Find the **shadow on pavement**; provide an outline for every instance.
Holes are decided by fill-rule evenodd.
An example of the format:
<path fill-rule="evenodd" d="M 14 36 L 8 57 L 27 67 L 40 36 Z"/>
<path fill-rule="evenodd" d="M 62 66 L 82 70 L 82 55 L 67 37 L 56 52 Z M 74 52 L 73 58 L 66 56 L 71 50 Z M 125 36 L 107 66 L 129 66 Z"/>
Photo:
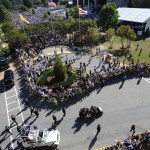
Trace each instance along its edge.
<path fill-rule="evenodd" d="M 91 150 L 97 140 L 97 135 L 95 135 L 95 136 L 91 141 L 89 145 L 88 150 Z"/>

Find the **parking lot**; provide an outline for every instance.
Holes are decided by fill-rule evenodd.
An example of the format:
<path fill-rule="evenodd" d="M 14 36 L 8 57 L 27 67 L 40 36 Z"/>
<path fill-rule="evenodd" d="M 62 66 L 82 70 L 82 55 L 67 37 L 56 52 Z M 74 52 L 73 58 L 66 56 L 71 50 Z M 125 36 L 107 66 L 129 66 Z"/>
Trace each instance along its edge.
<path fill-rule="evenodd" d="M 24 81 L 22 79 L 22 73 L 19 69 L 19 71 L 15 71 L 15 86 L 9 90 L 1 89 L 0 98 L 1 102 L 0 109 L 0 131 L 1 135 L 0 140 L 0 144 L 4 149 L 11 145 L 15 148 L 16 146 L 16 140 L 18 136 L 15 123 L 13 125 L 11 119 L 11 115 L 16 115 L 16 119 L 19 124 L 21 124 L 24 122 L 27 124 L 36 124 L 41 125 L 50 130 L 52 125 L 53 120 L 52 118 L 52 114 L 55 114 L 58 120 L 59 124 L 57 128 L 61 132 L 61 137 L 60 144 L 58 148 L 61 150 L 74 150 L 81 149 L 85 150 L 90 149 L 94 150 L 96 148 L 111 144 L 113 143 L 115 139 L 122 140 L 122 138 L 130 134 L 129 130 L 132 124 L 136 124 L 136 132 L 140 132 L 144 131 L 150 127 L 149 117 L 150 109 L 149 93 L 150 85 L 150 78 L 143 78 L 139 84 L 137 84 L 137 78 L 130 79 L 126 81 L 121 89 L 119 89 L 121 83 L 114 83 L 105 87 L 99 92 L 95 90 L 84 97 L 80 97 L 72 101 L 64 102 L 61 106 L 55 107 L 51 102 L 47 101 L 41 101 L 35 97 L 29 94 L 24 85 Z M 91 107 L 92 105 L 99 106 L 103 109 L 104 113 L 99 119 L 83 121 L 78 118 L 80 108 L 87 107 Z M 35 116 L 30 117 L 30 109 L 26 105 L 24 99 L 27 98 L 31 106 L 37 109 L 40 113 L 39 118 L 36 119 Z M 4 131 L 6 125 L 11 125 L 11 132 L 14 134 L 11 136 L 7 135 L 6 138 L 3 138 L 5 134 Z M 100 134 L 95 138 L 97 124 L 101 124 L 102 129 Z M 87 56 L 83 56 L 74 65 L 78 66 L 80 62 L 87 62 Z M 97 64 L 99 60 L 94 58 L 88 68 L 94 68 L 95 64 Z M 64 117 L 60 107 L 66 107 L 66 116 Z M 72 54 L 69 55 L 72 57 Z"/>

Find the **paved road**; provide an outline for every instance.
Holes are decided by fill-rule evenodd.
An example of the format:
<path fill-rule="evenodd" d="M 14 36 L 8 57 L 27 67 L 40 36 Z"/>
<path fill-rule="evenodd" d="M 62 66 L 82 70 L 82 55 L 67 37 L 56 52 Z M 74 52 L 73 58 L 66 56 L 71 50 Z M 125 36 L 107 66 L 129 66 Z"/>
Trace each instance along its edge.
<path fill-rule="evenodd" d="M 148 78 L 143 78 L 139 84 L 136 79 L 130 79 L 125 82 L 122 88 L 119 88 L 121 83 L 115 83 L 105 87 L 100 91 L 95 90 L 83 97 L 82 95 L 76 99 L 71 100 L 67 102 L 62 103 L 62 106 L 67 106 L 67 115 L 63 118 L 61 107 L 55 108 L 50 102 L 44 101 L 40 101 L 36 98 L 29 95 L 24 86 L 24 83 L 21 76 L 21 71 L 15 71 L 16 82 L 15 86 L 11 89 L 5 92 L 1 88 L 0 98 L 1 102 L 0 109 L 0 133 L 2 133 L 0 138 L 0 142 L 3 148 L 7 147 L 11 144 L 10 141 L 16 137 L 17 133 L 15 124 L 12 125 L 13 127 L 11 131 L 14 134 L 3 140 L 4 135 L 3 133 L 5 126 L 11 124 L 10 115 L 12 114 L 17 115 L 17 122 L 21 124 L 24 120 L 28 124 L 38 124 L 50 129 L 53 121 L 52 118 L 52 114 L 55 114 L 57 116 L 59 124 L 57 128 L 61 134 L 61 139 L 59 149 L 62 150 L 75 150 L 79 149 L 86 150 L 94 149 L 100 147 L 113 143 L 115 139 L 121 139 L 126 136 L 130 134 L 129 131 L 132 124 L 136 124 L 136 131 L 141 132 L 147 129 L 149 129 L 150 125 L 149 117 L 150 111 L 150 104 L 149 97 L 150 83 Z M 104 112 L 103 116 L 101 118 L 94 120 L 81 121 L 78 117 L 79 109 L 83 107 L 90 107 L 93 105 L 101 106 Z M 36 108 L 40 111 L 40 115 L 38 119 L 35 119 L 35 116 L 29 119 L 30 113 L 29 108 L 25 107 L 24 99 L 25 97 L 29 100 L 30 104 Z M 93 70 L 94 66 L 98 64 L 99 60 L 93 57 L 92 63 L 88 65 L 88 70 L 91 69 Z M 73 65 L 79 65 L 80 62 L 84 62 L 87 63 L 89 56 L 84 55 L 80 59 Z M 96 139 L 95 137 L 97 124 L 101 124 L 102 128 L 101 132 Z M 16 143 L 14 139 L 12 146 L 16 147 Z M 73 57 L 73 54 L 68 54 L 68 58 Z"/>

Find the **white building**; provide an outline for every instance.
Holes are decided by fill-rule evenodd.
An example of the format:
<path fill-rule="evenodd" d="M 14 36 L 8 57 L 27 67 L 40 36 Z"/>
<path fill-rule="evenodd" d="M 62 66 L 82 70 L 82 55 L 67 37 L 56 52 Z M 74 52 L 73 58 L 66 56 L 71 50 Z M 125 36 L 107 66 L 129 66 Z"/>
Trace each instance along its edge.
<path fill-rule="evenodd" d="M 143 32 L 145 32 L 149 29 L 150 32 L 150 9 L 138 8 L 118 8 L 117 11 L 118 9 L 119 16 L 119 20 L 125 23 L 127 23 L 136 27 L 139 26 L 139 29 L 136 31 L 138 32 L 138 30 Z"/>

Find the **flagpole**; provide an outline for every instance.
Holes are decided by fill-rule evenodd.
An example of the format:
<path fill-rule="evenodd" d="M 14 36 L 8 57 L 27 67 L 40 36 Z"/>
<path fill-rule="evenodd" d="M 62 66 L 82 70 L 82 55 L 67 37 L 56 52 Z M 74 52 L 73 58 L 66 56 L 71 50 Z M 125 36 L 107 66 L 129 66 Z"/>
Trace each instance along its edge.
<path fill-rule="evenodd" d="M 77 0 L 77 5 L 79 16 L 79 35 L 81 35 L 81 30 L 80 19 L 79 6 L 79 0 Z M 81 42 L 81 38 L 80 36 L 80 40 Z"/>

